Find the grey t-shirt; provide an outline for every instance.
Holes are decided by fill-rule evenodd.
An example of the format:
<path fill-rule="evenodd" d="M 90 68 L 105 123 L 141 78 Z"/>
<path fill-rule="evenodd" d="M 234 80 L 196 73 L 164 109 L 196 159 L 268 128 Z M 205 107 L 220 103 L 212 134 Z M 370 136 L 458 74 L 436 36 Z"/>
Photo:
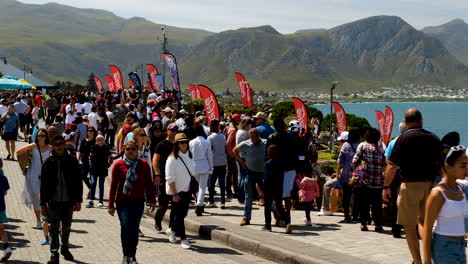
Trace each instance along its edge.
<path fill-rule="evenodd" d="M 238 146 L 240 153 L 241 158 L 245 159 L 246 163 L 248 169 L 255 172 L 264 172 L 264 165 L 266 154 L 266 140 L 262 139 L 258 145 L 254 145 L 250 139 L 240 143 Z"/>
<path fill-rule="evenodd" d="M 221 133 L 214 133 L 209 136 L 208 136 L 207 140 L 211 143 L 212 147 L 213 157 L 213 166 L 223 166 L 227 165 L 226 152 L 226 140 L 225 136 Z"/>
<path fill-rule="evenodd" d="M 14 103 L 14 106 L 16 113 L 20 114 L 24 114 L 25 110 L 28 106 L 28 105 L 22 102 L 18 102 Z"/>

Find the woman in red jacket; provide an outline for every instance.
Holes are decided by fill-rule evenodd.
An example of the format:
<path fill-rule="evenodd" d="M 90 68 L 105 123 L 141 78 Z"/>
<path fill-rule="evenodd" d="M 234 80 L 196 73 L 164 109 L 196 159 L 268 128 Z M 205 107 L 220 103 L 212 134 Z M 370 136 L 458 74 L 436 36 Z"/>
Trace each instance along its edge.
<path fill-rule="evenodd" d="M 147 162 L 138 156 L 137 145 L 135 141 L 132 140 L 126 143 L 124 155 L 123 159 L 117 161 L 112 170 L 111 182 L 109 198 L 109 214 L 114 216 L 116 207 L 121 226 L 121 239 L 124 257 L 122 264 L 138 264 L 135 257 L 138 241 L 138 232 L 140 223 L 144 209 L 145 199 L 153 212 L 156 206 L 155 201 L 155 191 L 152 179 L 150 167 Z"/>

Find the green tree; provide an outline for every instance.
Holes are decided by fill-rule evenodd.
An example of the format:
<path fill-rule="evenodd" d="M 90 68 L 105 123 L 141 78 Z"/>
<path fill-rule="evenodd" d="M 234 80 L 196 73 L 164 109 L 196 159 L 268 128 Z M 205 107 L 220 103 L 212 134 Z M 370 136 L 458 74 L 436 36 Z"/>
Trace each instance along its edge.
<path fill-rule="evenodd" d="M 292 101 L 284 101 L 278 103 L 273 106 L 271 119 L 273 120 L 280 119 L 286 119 L 289 115 L 293 115 L 295 114 L 294 105 Z M 321 111 L 314 107 L 310 106 L 307 105 L 308 114 L 309 118 L 310 119 L 314 117 L 319 118 L 321 121 L 323 118 L 323 114 Z"/>
<path fill-rule="evenodd" d="M 347 123 L 347 127 L 350 128 L 357 128 L 364 129 L 371 128 L 371 127 L 367 119 L 357 116 L 353 114 L 346 114 Z M 323 120 L 321 124 L 322 130 L 324 129 L 329 130 L 330 126 L 330 114 L 328 114 Z M 335 128 L 337 127 L 336 121 L 336 117 L 333 113 L 333 115 L 331 118 L 331 122 L 333 123 Z"/>
<path fill-rule="evenodd" d="M 88 77 L 86 89 L 89 91 L 97 92 L 95 91 L 97 91 L 97 87 L 96 83 L 94 79 L 95 78 L 95 74 L 93 73 L 94 72 L 90 73 L 89 77 Z"/>

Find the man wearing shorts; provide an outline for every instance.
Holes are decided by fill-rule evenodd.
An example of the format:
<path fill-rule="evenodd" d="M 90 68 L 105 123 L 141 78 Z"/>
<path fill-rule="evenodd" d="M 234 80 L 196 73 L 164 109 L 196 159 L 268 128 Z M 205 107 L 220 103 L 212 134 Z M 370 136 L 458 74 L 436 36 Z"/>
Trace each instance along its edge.
<path fill-rule="evenodd" d="M 405 122 L 408 129 L 397 139 L 392 152 L 388 160 L 388 165 L 385 174 L 383 193 L 382 193 L 384 201 L 390 202 L 391 196 L 391 191 L 389 187 L 395 177 L 398 167 L 400 168 L 401 183 L 400 190 L 397 201 L 398 208 L 397 223 L 403 226 L 406 236 L 408 246 L 415 264 L 422 264 L 417 229 L 419 227 L 419 234 L 423 234 L 423 226 L 425 203 L 433 185 L 438 169 L 438 158 L 442 149 L 441 143 L 438 137 L 432 133 L 423 129 L 423 121 L 421 113 L 416 109 L 408 109 L 405 114 Z"/>
<path fill-rule="evenodd" d="M 14 106 L 11 102 L 8 106 L 8 110 L 5 116 L 0 118 L 0 122 L 3 122 L 3 133 L 2 138 L 5 142 L 5 144 L 8 154 L 6 160 L 14 160 L 15 146 L 15 142 L 17 139 L 18 130 L 19 126 L 19 117 L 15 110 Z"/>

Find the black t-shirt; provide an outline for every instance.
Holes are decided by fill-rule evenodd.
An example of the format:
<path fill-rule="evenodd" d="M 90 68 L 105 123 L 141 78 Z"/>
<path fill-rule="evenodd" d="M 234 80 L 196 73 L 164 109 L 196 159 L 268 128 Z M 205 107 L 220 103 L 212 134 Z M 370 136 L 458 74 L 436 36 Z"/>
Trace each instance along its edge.
<path fill-rule="evenodd" d="M 156 146 L 154 153 L 160 155 L 159 164 L 159 169 L 161 174 L 161 178 L 164 179 L 165 177 L 165 168 L 166 162 L 174 147 L 174 143 L 171 142 L 166 139 L 162 141 Z"/>
<path fill-rule="evenodd" d="M 438 171 L 438 160 L 442 147 L 440 140 L 435 134 L 421 128 L 414 128 L 408 130 L 399 136 L 395 144 L 389 160 L 400 167 L 400 174 L 403 182 L 413 182 L 434 181 Z"/>
<path fill-rule="evenodd" d="M 299 158 L 298 151 L 298 143 L 294 137 L 294 136 L 286 132 L 275 132 L 271 134 L 267 140 L 267 149 L 271 145 L 277 145 L 279 148 L 280 157 L 285 164 L 284 171 L 296 170 L 297 168 Z"/>

